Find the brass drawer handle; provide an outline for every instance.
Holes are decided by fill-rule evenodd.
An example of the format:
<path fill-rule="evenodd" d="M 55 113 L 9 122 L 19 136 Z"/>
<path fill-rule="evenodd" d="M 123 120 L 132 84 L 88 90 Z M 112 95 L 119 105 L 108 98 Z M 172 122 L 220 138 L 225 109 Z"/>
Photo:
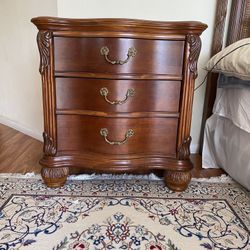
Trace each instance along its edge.
<path fill-rule="evenodd" d="M 128 62 L 131 57 L 135 57 L 135 56 L 137 52 L 135 48 L 133 47 L 132 47 L 128 49 L 127 58 L 124 60 L 110 60 L 108 57 L 109 51 L 108 47 L 105 46 L 100 49 L 101 56 L 102 55 L 104 55 L 105 58 L 107 62 L 108 62 L 114 65 L 115 64 L 123 65 L 124 64 Z"/>
<path fill-rule="evenodd" d="M 134 131 L 131 129 L 128 130 L 125 135 L 125 139 L 121 141 L 111 141 L 107 138 L 108 134 L 109 133 L 107 128 L 101 128 L 100 132 L 101 136 L 103 136 L 106 142 L 111 145 L 121 145 L 126 143 L 129 137 L 132 137 L 134 135 Z"/>
<path fill-rule="evenodd" d="M 107 96 L 109 92 L 107 88 L 105 87 L 104 87 L 100 89 L 100 92 L 101 96 L 104 96 L 106 102 L 107 102 L 113 105 L 116 105 L 121 104 L 119 105 L 126 103 L 126 102 L 128 99 L 128 97 L 130 97 L 134 96 L 135 92 L 136 91 L 132 88 L 128 89 L 126 95 L 124 99 L 119 101 L 120 100 L 110 101 Z"/>

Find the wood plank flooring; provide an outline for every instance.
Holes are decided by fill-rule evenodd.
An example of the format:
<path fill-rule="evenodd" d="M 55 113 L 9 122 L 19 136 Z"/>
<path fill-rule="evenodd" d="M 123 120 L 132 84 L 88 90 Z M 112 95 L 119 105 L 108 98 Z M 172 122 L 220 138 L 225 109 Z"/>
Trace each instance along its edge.
<path fill-rule="evenodd" d="M 42 150 L 43 146 L 41 142 L 11 128 L 4 125 L 0 124 L 0 173 L 20 173 L 24 174 L 29 172 L 40 173 L 41 167 L 39 164 L 39 160 L 42 156 Z M 194 168 L 192 172 L 192 176 L 196 178 L 207 178 L 217 176 L 219 176 L 224 173 L 221 169 L 201 169 L 201 157 L 198 153 L 193 155 L 191 155 L 191 159 L 194 164 Z M 77 170 L 73 170 L 72 173 L 78 173 L 82 171 Z"/>
<path fill-rule="evenodd" d="M 26 173 L 31 172 L 40 173 L 41 167 L 38 162 L 42 155 L 42 149 L 43 147 L 41 142 L 13 129 L 1 124 L 0 127 L 0 173 Z"/>

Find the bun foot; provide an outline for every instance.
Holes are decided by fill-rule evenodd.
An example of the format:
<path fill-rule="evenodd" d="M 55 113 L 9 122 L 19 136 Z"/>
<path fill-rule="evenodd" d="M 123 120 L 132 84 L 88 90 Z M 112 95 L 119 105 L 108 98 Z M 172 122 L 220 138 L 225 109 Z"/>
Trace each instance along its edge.
<path fill-rule="evenodd" d="M 180 192 L 186 190 L 191 180 L 191 172 L 189 171 L 176 171 L 166 170 L 164 174 L 164 179 L 167 187 L 172 190 L 175 191 Z"/>
<path fill-rule="evenodd" d="M 62 187 L 65 183 L 67 179 L 67 177 L 69 173 L 69 168 L 67 167 L 60 167 L 56 168 L 54 167 L 50 168 L 46 167 L 43 167 L 41 173 L 43 179 L 46 186 L 53 188 Z"/>

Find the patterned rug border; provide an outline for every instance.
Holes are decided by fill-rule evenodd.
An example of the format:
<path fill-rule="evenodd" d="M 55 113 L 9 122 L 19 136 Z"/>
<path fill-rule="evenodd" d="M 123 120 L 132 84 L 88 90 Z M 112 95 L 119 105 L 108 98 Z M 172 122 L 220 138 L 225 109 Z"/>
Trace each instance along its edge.
<path fill-rule="evenodd" d="M 32 196 L 36 197 L 41 195 L 33 194 L 18 194 L 14 193 L 10 195 L 2 205 L 0 205 L 0 211 L 4 208 L 6 204 L 8 204 L 10 200 L 14 197 L 20 196 L 18 197 Z M 203 201 L 223 201 L 229 206 L 233 213 L 237 216 L 237 213 L 235 213 L 235 209 L 230 204 L 227 200 L 228 199 L 217 198 L 219 199 L 211 198 L 200 198 L 196 200 Z M 48 196 L 55 197 L 71 197 L 73 198 L 80 197 L 78 198 L 83 197 L 91 198 L 94 196 L 92 195 L 85 195 L 81 196 L 77 195 L 73 195 L 67 194 L 68 195 L 63 194 L 57 195 L 59 194 L 51 194 Z M 131 199 L 143 198 L 140 196 L 116 196 L 114 197 L 118 199 L 127 198 L 133 198 Z M 249 232 L 250 235 L 250 230 L 243 220 L 240 217 L 239 219 L 240 221 L 243 226 L 244 226 L 245 230 Z M 183 200 L 183 198 L 179 197 L 163 197 L 165 198 L 161 198 L 161 199 Z M 157 200 L 160 198 L 158 197 L 154 197 L 149 196 L 145 197 L 142 197 L 146 199 Z M 96 198 L 102 198 L 107 196 L 98 195 L 95 195 Z M 192 198 L 185 198 L 185 200 L 190 201 L 195 200 Z M 110 196 L 106 198 L 108 199 L 112 199 L 113 197 L 114 196 Z"/>
<path fill-rule="evenodd" d="M 114 180 L 106 179 L 76 180 L 68 180 L 64 187 L 54 189 L 48 188 L 44 185 L 42 179 L 25 178 L 21 179 L 13 178 L 13 176 L 8 178 L 1 178 L 0 183 L 0 208 L 12 194 L 21 195 L 27 194 L 28 195 L 69 195 L 73 197 L 91 195 L 97 196 L 99 192 L 103 198 L 103 196 L 114 197 L 126 197 L 129 192 L 134 194 L 130 197 L 137 197 L 150 198 L 150 193 L 153 193 L 155 198 L 179 198 L 199 200 L 202 199 L 214 199 L 227 200 L 234 210 L 242 219 L 247 227 L 250 227 L 250 197 L 249 192 L 237 183 L 233 182 L 222 183 L 216 182 L 207 182 L 191 181 L 191 182 L 187 190 L 181 193 L 171 191 L 167 188 L 162 180 L 148 180 L 142 179 L 138 180 L 132 179 L 118 179 Z"/>

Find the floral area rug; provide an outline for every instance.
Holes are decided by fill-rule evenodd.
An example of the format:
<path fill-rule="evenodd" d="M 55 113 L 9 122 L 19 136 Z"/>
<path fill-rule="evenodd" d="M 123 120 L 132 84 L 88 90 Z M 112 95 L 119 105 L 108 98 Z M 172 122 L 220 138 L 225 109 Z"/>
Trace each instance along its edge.
<path fill-rule="evenodd" d="M 76 180 L 71 180 L 62 188 L 54 189 L 46 188 L 41 179 L 34 178 L 26 179 L 10 177 L 11 178 L 0 178 L 0 250 L 14 249 L 33 250 L 60 250 L 64 249 L 87 250 L 100 250 L 104 249 L 111 250 L 176 250 L 217 249 L 221 250 L 240 249 L 250 249 L 249 229 L 250 223 L 250 194 L 235 182 L 225 183 L 210 183 L 193 181 L 185 192 L 179 193 L 173 192 L 166 188 L 161 180 L 86 180 L 82 181 Z"/>

